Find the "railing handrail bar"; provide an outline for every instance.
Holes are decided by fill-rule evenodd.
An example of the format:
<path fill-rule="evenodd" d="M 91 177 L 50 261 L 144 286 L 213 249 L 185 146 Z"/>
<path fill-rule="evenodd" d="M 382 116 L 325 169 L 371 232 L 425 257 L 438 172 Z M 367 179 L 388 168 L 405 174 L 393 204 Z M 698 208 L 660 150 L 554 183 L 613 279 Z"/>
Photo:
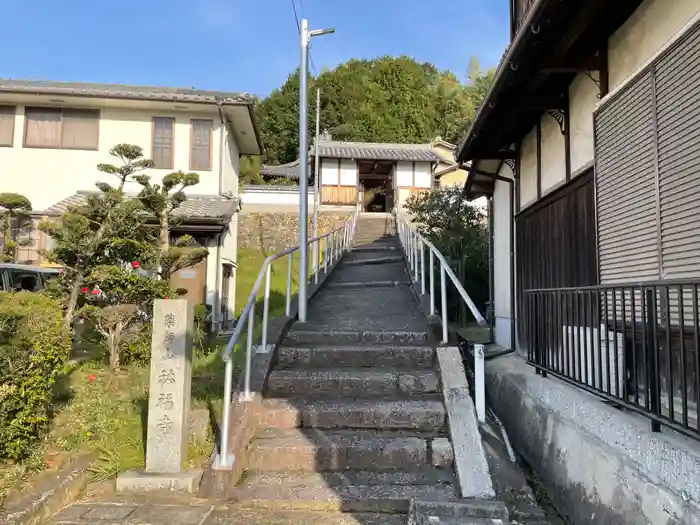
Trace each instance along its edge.
<path fill-rule="evenodd" d="M 700 285 L 700 279 L 673 279 L 662 281 L 648 281 L 621 283 L 614 284 L 592 285 L 572 287 L 552 288 L 545 288 L 525 289 L 524 293 L 529 294 L 549 292 L 563 292 L 590 291 L 619 289 L 642 288 L 647 288 L 665 286 L 679 286 L 683 285 L 687 286 Z"/>
<path fill-rule="evenodd" d="M 256 302 L 258 293 L 268 266 L 274 261 L 295 252 L 299 250 L 301 246 L 294 246 L 277 253 L 269 256 L 264 260 L 248 299 L 244 308 L 237 322 L 222 358 L 224 362 L 228 361 L 231 357 L 232 352 L 243 330 L 246 321 L 250 313 Z M 307 246 L 313 243 L 330 236 L 344 229 L 345 225 L 322 235 L 320 235 L 309 240 Z"/>
<path fill-rule="evenodd" d="M 450 279 L 464 301 L 467 305 L 478 324 L 482 326 L 486 325 L 486 320 L 480 312 L 471 298 L 464 288 L 459 280 L 452 270 L 448 262 L 437 248 L 428 240 L 418 232 L 417 228 L 411 228 L 411 227 L 405 217 L 401 217 L 409 229 L 412 229 L 422 243 L 428 246 L 442 264 L 447 275 Z"/>

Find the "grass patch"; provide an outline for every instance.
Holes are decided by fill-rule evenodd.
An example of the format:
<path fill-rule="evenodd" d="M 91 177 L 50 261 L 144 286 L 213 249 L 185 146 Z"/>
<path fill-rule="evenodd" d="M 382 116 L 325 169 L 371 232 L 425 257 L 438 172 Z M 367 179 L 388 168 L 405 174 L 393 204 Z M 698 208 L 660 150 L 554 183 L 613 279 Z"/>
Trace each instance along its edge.
<path fill-rule="evenodd" d="M 130 365 L 115 373 L 99 359 L 66 368 L 57 380 L 56 386 L 55 416 L 51 430 L 42 447 L 20 465 L 10 464 L 0 465 L 0 508 L 4 498 L 12 491 L 25 489 L 38 480 L 41 472 L 57 470 L 74 458 L 90 452 L 96 454 L 92 465 L 93 479 L 97 481 L 111 478 L 122 471 L 144 467 L 148 404 L 149 366 Z M 227 340 L 218 340 L 209 352 L 196 353 L 193 363 L 192 408 L 206 408 L 214 424 L 220 424 L 225 367 L 221 357 Z M 236 294 L 237 316 L 239 316 L 247 301 L 267 254 L 257 249 L 239 249 Z M 271 267 L 270 320 L 285 313 L 288 264 L 287 257 L 274 262 Z M 214 445 L 212 433 L 205 442 L 189 441 L 187 468 L 200 467 L 206 463 Z M 245 358 L 245 330 L 234 354 L 234 383 L 242 370 Z M 261 327 L 265 281 L 264 277 L 255 308 L 256 341 L 258 341 Z M 292 261 L 293 267 L 292 290 L 293 298 L 298 292 L 298 271 L 299 253 L 294 253 Z"/>

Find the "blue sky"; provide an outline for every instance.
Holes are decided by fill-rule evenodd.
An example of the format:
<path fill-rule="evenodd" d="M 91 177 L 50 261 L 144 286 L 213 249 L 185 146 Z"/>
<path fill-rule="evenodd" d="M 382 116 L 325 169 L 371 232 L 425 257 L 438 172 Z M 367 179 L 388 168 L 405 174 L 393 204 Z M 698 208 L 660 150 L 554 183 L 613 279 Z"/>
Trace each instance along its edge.
<path fill-rule="evenodd" d="M 161 85 L 248 92 L 264 96 L 282 83 L 298 63 L 298 36 L 290 0 L 0 0 L 0 77 Z M 316 71 L 332 67 L 349 59 L 406 54 L 451 70 L 461 78 L 465 76 L 471 55 L 479 56 L 482 67 L 496 66 L 508 41 L 508 0 L 295 0 L 300 18 L 302 9 L 312 28 L 335 27 L 337 34 L 315 38 L 311 52 Z"/>

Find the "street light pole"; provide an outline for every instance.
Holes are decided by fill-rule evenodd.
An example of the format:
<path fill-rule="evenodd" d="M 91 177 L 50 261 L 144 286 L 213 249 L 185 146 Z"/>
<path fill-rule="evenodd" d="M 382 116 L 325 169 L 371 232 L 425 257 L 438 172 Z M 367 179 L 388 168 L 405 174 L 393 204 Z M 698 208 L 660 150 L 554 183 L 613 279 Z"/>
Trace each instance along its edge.
<path fill-rule="evenodd" d="M 316 238 L 318 234 L 319 193 L 320 175 L 319 167 L 318 144 L 320 132 L 320 89 L 317 89 L 316 94 L 316 124 L 314 150 L 314 205 L 312 238 Z M 318 254 L 319 247 L 318 243 L 314 243 L 313 248 L 313 265 L 314 271 L 317 271 L 318 259 L 319 261 Z"/>
<path fill-rule="evenodd" d="M 300 197 L 299 216 L 299 250 L 300 254 L 299 269 L 298 320 L 306 323 L 307 312 L 308 256 L 308 155 L 309 151 L 308 144 L 308 49 L 311 37 L 332 33 L 334 29 L 308 31 L 308 20 L 302 19 L 300 29 L 300 83 L 299 106 L 299 147 L 300 169 L 300 184 L 299 193 Z"/>

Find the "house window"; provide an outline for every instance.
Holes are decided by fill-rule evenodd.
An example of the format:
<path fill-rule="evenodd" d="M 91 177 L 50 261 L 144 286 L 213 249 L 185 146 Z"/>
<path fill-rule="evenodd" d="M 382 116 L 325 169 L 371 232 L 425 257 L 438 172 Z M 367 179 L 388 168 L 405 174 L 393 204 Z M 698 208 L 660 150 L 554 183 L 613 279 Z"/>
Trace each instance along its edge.
<path fill-rule="evenodd" d="M 173 169 L 174 131 L 174 118 L 166 117 L 154 117 L 153 122 L 153 143 L 152 147 L 153 153 L 152 158 L 155 168 L 164 169 Z"/>
<path fill-rule="evenodd" d="M 5 146 L 11 147 L 13 144 L 15 117 L 16 110 L 14 106 L 0 106 L 0 147 Z"/>
<path fill-rule="evenodd" d="M 206 119 L 191 119 L 191 126 L 190 149 L 190 170 L 207 171 L 212 169 L 212 139 L 213 121 Z"/>
<path fill-rule="evenodd" d="M 62 108 L 49 108 L 27 107 L 25 111 L 25 136 L 24 147 L 90 150 L 98 150 L 99 120 L 99 110 Z"/>

